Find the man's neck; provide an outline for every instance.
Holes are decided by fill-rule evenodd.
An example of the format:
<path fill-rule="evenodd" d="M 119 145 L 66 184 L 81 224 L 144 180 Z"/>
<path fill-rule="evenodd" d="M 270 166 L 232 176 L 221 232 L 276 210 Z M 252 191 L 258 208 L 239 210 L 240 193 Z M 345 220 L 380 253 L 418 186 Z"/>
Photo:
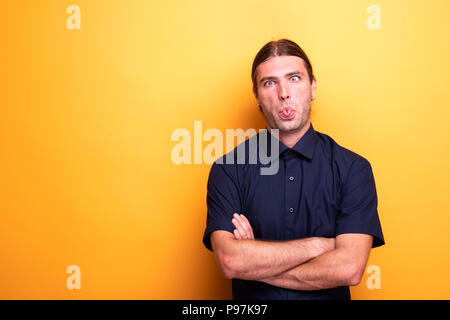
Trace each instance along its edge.
<path fill-rule="evenodd" d="M 295 132 L 287 132 L 279 131 L 279 140 L 285 145 L 289 148 L 292 148 L 304 135 L 308 130 L 310 128 L 311 124 L 310 119 L 301 129 Z M 273 129 L 268 127 L 269 131 Z"/>

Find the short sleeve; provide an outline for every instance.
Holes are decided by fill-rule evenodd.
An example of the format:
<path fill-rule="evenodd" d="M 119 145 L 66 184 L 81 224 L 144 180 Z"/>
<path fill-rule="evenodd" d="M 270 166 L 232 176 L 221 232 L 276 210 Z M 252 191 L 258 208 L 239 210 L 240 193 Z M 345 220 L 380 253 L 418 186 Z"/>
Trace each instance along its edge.
<path fill-rule="evenodd" d="M 372 169 L 370 164 L 365 158 L 358 158 L 352 165 L 342 188 L 341 197 L 338 214 L 336 218 L 336 235 L 347 233 L 358 233 L 373 235 L 373 248 L 384 245 L 385 243 L 378 214 L 377 205 L 378 205 L 376 188 Z"/>
<path fill-rule="evenodd" d="M 224 230 L 233 233 L 234 229 L 235 229 L 232 223 L 233 213 L 241 213 L 241 204 L 238 183 L 236 166 L 231 164 L 219 164 L 214 162 L 211 168 L 207 185 L 207 211 L 206 228 L 203 237 L 203 242 L 206 248 L 212 251 L 210 239 L 210 235 L 213 231 L 220 230 Z"/>

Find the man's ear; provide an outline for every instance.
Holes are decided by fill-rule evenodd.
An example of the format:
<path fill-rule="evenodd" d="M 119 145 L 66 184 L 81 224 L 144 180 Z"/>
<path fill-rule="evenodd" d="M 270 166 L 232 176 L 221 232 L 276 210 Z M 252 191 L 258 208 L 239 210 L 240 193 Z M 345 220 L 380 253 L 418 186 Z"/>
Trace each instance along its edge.
<path fill-rule="evenodd" d="M 256 100 L 257 100 L 257 106 L 261 113 L 263 113 L 263 111 L 259 103 L 258 102 L 257 92 L 256 91 L 254 86 L 252 90 Z"/>
<path fill-rule="evenodd" d="M 313 101 L 316 97 L 316 93 L 317 85 L 316 87 L 317 83 L 316 78 L 314 75 L 311 83 L 311 96 L 313 97 Z"/>

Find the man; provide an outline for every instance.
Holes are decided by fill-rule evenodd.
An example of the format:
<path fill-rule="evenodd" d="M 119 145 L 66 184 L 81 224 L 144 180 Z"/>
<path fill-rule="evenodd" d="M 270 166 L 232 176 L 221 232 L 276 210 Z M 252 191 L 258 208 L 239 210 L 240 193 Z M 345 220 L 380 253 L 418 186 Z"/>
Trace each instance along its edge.
<path fill-rule="evenodd" d="M 377 196 L 371 165 L 367 160 L 353 152 L 340 146 L 328 135 L 315 131 L 310 120 L 311 101 L 315 99 L 316 83 L 308 57 L 296 43 L 286 39 L 268 42 L 256 55 L 252 70 L 253 92 L 266 121 L 268 139 L 274 139 L 274 133 L 278 132 L 278 172 L 272 175 L 262 175 L 259 169 L 264 165 L 259 162 L 255 164 L 220 161 L 216 161 L 211 168 L 207 189 L 207 224 L 203 239 L 205 246 L 215 252 L 220 267 L 225 276 L 232 280 L 233 299 L 350 299 L 349 287 L 360 283 L 371 248 L 383 245 L 384 241 L 377 210 Z M 266 139 L 258 134 L 256 139 Z M 244 144 L 248 148 L 248 139 Z M 268 152 L 277 152 L 269 148 Z"/>

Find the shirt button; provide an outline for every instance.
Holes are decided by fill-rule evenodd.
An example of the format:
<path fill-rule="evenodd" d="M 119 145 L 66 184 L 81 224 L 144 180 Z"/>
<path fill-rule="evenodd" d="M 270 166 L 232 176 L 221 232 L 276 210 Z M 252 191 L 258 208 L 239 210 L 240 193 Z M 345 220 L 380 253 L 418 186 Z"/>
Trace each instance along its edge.
<path fill-rule="evenodd" d="M 290 208 L 289 211 L 291 213 L 295 212 L 294 211 L 294 208 Z"/>
<path fill-rule="evenodd" d="M 293 181 L 294 179 L 293 175 L 292 177 L 291 175 L 289 178 L 290 181 Z"/>

